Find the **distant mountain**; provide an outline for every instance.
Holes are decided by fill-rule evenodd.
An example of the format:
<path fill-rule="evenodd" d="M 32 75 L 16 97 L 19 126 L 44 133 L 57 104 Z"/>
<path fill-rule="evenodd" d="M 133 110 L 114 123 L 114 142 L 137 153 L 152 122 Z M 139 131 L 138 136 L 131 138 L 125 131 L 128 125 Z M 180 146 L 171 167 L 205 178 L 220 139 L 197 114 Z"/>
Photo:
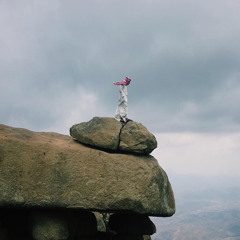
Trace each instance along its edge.
<path fill-rule="evenodd" d="M 169 176 L 174 190 L 176 201 L 176 214 L 169 218 L 151 218 L 157 227 L 157 233 L 152 236 L 152 240 L 240 240 L 240 178 L 228 177 L 224 176 L 220 177 L 200 177 L 174 174 L 170 173 Z"/>

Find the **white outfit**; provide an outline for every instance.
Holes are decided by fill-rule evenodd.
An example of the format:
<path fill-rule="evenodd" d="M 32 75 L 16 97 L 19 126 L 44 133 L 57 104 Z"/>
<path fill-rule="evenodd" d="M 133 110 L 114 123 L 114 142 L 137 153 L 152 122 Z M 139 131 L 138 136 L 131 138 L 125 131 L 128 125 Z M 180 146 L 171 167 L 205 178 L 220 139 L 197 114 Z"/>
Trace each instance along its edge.
<path fill-rule="evenodd" d="M 123 118 L 127 118 L 128 111 L 127 100 L 127 94 L 128 96 L 127 90 L 127 86 L 125 85 L 119 85 L 120 99 L 119 97 L 118 105 L 116 110 L 115 117 L 116 119 L 120 119 L 121 117 Z"/>

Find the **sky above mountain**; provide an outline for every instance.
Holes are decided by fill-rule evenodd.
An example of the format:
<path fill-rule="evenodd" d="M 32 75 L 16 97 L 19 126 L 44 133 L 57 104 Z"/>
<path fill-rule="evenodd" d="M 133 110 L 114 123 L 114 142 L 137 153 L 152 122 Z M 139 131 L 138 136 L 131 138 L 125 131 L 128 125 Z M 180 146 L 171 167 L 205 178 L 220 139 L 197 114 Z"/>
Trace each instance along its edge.
<path fill-rule="evenodd" d="M 239 174 L 240 124 L 240 68 L 240 17 L 239 13 L 240 2 L 236 0 L 189 1 L 135 0 L 124 1 L 100 0 L 81 1 L 43 0 L 33 0 L 12 1 L 1 0 L 0 5 L 0 92 L 0 123 L 13 126 L 26 128 L 36 131 L 55 131 L 68 134 L 68 130 L 73 124 L 89 120 L 94 116 L 114 116 L 118 98 L 118 91 L 113 82 L 122 80 L 127 75 L 133 80 L 128 88 L 129 96 L 129 117 L 144 124 L 152 132 L 156 134 L 160 147 L 154 152 L 163 168 L 184 173 L 203 174 Z"/>

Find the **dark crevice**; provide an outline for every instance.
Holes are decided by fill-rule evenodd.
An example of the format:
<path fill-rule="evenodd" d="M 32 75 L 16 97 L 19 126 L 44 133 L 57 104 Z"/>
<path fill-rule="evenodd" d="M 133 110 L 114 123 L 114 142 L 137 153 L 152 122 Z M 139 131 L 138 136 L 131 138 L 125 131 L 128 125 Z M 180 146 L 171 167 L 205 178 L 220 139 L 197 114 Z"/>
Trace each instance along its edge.
<path fill-rule="evenodd" d="M 117 150 L 119 150 L 120 142 L 120 138 L 123 127 L 128 123 L 122 123 L 121 122 L 122 126 L 119 132 L 119 141 L 117 146 Z"/>
<path fill-rule="evenodd" d="M 95 146 L 93 146 L 89 144 L 85 144 L 80 142 L 76 139 L 72 138 L 74 139 L 72 140 L 78 144 L 82 145 L 94 150 L 95 148 L 95 150 L 99 150 L 107 153 L 116 154 L 114 153 L 119 154 L 135 155 L 138 156 L 146 156 L 150 154 L 146 153 L 148 154 L 142 153 L 138 153 L 126 151 L 120 150 L 118 148 L 115 150 L 108 149 Z M 119 135 L 120 137 L 120 134 Z M 119 143 L 120 145 L 120 142 Z"/>

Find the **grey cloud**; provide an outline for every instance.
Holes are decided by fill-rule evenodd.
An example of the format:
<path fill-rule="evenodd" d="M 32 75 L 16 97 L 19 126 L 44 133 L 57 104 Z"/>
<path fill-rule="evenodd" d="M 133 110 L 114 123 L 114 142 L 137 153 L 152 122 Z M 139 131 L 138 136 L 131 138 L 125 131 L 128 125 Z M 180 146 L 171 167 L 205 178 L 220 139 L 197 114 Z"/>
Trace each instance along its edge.
<path fill-rule="evenodd" d="M 0 59 L 1 76 L 0 85 L 4 93 L 0 97 L 2 105 L 0 122 L 8 123 L 13 118 L 26 118 L 36 129 L 40 124 L 47 126 L 58 121 L 61 114 L 53 111 L 61 95 L 69 96 L 69 92 L 76 93 L 74 89 L 80 86 L 96 95 L 99 105 L 104 106 L 106 113 L 114 112 L 118 95 L 117 89 L 111 83 L 120 80 L 128 74 L 133 80 L 129 88 L 129 112 L 136 121 L 141 121 L 146 124 L 154 131 L 222 131 L 226 129 L 233 131 L 239 128 L 238 107 L 230 101 L 226 101 L 224 105 L 221 98 L 211 100 L 216 93 L 220 96 L 225 90 L 222 86 L 234 77 L 239 83 L 239 61 L 240 51 L 238 47 L 240 38 L 239 29 L 240 23 L 239 15 L 235 9 L 240 4 L 236 2 L 216 1 L 209 2 L 195 1 L 129 1 L 125 3 L 107 0 L 101 1 L 73 1 L 69 2 L 61 1 L 25 1 L 21 3 L 14 1 L 2 4 L 1 19 L 5 20 L 0 23 L 2 39 L 0 43 L 1 54 Z M 240 94 L 236 95 L 234 101 L 239 102 Z M 233 84 L 228 89 L 229 93 L 235 88 Z M 8 109 L 13 109 L 10 114 Z"/>

